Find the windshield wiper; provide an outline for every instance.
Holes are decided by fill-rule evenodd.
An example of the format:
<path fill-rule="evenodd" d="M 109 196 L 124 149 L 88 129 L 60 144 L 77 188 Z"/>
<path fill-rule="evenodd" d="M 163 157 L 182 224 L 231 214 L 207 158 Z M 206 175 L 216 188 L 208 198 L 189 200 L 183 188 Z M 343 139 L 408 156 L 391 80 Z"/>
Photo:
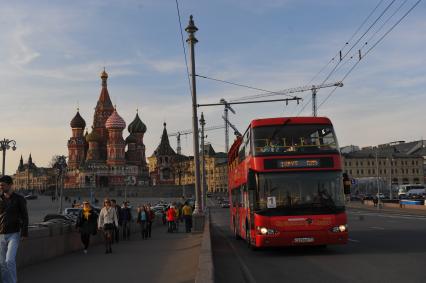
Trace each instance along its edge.
<path fill-rule="evenodd" d="M 291 122 L 291 119 L 290 118 L 286 120 L 283 124 L 276 127 L 270 138 L 272 140 L 274 139 L 276 135 L 282 131 L 283 127 L 284 126 L 290 122 Z"/>

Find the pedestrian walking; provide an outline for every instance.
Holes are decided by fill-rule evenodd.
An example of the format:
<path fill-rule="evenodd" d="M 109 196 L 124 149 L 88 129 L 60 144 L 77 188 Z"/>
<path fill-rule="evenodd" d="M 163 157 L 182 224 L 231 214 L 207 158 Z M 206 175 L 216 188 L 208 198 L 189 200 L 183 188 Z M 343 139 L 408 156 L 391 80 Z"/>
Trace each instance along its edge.
<path fill-rule="evenodd" d="M 112 253 L 112 249 L 111 246 L 113 239 L 113 235 L 114 225 L 118 227 L 118 221 L 116 213 L 116 210 L 111 206 L 111 202 L 107 197 L 104 201 L 104 206 L 101 210 L 100 213 L 98 220 L 98 228 L 99 230 L 103 230 L 105 239 L 105 245 L 106 249 L 105 253 Z"/>
<path fill-rule="evenodd" d="M 5 175 L 0 178 L 0 188 L 1 192 L 0 201 L 0 265 L 2 281 L 4 283 L 13 283 L 17 282 L 16 261 L 16 256 L 20 240 L 28 237 L 28 215 L 26 201 L 21 195 L 14 193 L 12 189 L 13 181 L 12 177 Z"/>
<path fill-rule="evenodd" d="M 178 203 L 175 207 L 175 216 L 174 227 L 176 232 L 180 231 L 179 230 L 179 223 L 181 215 L 180 212 L 180 207 Z"/>
<path fill-rule="evenodd" d="M 186 202 L 185 203 L 182 209 L 182 212 L 185 223 L 185 227 L 186 233 L 190 233 L 192 228 L 192 209 L 190 205 Z"/>
<path fill-rule="evenodd" d="M 374 207 L 377 207 L 378 203 L 378 198 L 376 197 L 374 197 L 373 200 Z"/>
<path fill-rule="evenodd" d="M 141 235 L 142 239 L 146 239 L 147 237 L 147 230 L 148 214 L 146 210 L 145 206 L 140 206 L 138 209 L 137 223 L 140 225 L 141 231 Z"/>
<path fill-rule="evenodd" d="M 176 214 L 175 209 L 172 205 L 167 209 L 166 213 L 166 217 L 168 225 L 168 232 L 171 233 L 175 230 L 175 216 Z"/>
<path fill-rule="evenodd" d="M 128 202 L 124 202 L 123 205 L 123 207 L 121 209 L 120 216 L 122 223 L 123 236 L 123 240 L 129 240 L 130 238 L 130 232 L 131 226 L 130 228 L 132 218 L 131 211 L 131 210 L 128 206 Z"/>
<path fill-rule="evenodd" d="M 87 254 L 88 247 L 90 242 L 90 236 L 92 235 L 96 235 L 97 229 L 97 221 L 98 217 L 97 215 L 90 205 L 88 201 L 83 201 L 83 208 L 78 217 L 77 216 L 76 227 L 79 231 L 81 235 L 81 239 L 84 249 L 84 253 Z"/>
<path fill-rule="evenodd" d="M 151 238 L 152 226 L 153 220 L 154 222 L 155 215 L 154 211 L 151 209 L 150 205 L 147 205 L 146 210 L 148 215 L 147 230 L 147 237 L 150 238 Z"/>
<path fill-rule="evenodd" d="M 120 234 L 120 228 L 122 225 L 121 213 L 121 209 L 119 205 L 118 206 L 115 199 L 111 199 L 111 205 L 114 209 L 116 213 L 118 221 L 118 225 L 115 226 L 113 232 L 113 240 L 117 243 L 119 242 Z"/>

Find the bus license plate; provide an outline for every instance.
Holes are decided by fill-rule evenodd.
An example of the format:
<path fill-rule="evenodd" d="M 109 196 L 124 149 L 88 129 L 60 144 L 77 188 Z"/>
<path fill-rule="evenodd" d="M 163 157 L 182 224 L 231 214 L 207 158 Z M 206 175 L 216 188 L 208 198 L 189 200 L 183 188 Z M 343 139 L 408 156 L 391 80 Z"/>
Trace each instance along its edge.
<path fill-rule="evenodd" d="M 314 242 L 314 238 L 312 237 L 306 237 L 302 238 L 295 238 L 294 241 L 296 243 L 310 243 Z"/>

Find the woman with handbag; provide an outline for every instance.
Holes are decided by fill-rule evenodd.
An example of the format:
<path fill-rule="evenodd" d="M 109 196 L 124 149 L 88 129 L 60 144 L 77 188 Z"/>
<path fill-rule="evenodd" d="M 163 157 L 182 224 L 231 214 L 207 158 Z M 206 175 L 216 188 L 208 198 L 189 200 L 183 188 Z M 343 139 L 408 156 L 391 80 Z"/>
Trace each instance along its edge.
<path fill-rule="evenodd" d="M 107 197 L 104 201 L 104 207 L 101 209 L 100 214 L 98 220 L 98 228 L 99 230 L 103 230 L 105 238 L 105 245 L 106 249 L 105 253 L 112 253 L 112 249 L 111 248 L 113 231 L 116 226 L 118 226 L 118 221 L 116 211 L 111 205 L 111 202 Z"/>
<path fill-rule="evenodd" d="M 90 205 L 88 201 L 83 201 L 83 208 L 78 217 L 76 223 L 76 227 L 79 231 L 81 235 L 81 240 L 83 244 L 84 248 L 84 253 L 87 254 L 87 250 L 90 242 L 90 236 L 92 235 L 96 235 L 97 229 L 97 220 L 98 216 L 97 215 Z"/>

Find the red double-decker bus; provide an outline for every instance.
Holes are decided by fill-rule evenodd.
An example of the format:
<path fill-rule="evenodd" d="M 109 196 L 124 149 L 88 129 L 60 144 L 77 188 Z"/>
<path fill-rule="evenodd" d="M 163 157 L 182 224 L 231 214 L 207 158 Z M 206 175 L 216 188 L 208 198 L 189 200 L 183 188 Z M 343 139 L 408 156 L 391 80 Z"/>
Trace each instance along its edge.
<path fill-rule="evenodd" d="M 282 246 L 344 244 L 348 241 L 347 218 L 345 211 L 345 199 L 343 187 L 341 159 L 337 140 L 331 121 L 324 117 L 283 117 L 253 120 L 243 136 L 237 138 L 228 153 L 229 181 L 229 192 L 231 216 L 231 227 L 237 239 L 245 239 L 251 248 Z"/>

